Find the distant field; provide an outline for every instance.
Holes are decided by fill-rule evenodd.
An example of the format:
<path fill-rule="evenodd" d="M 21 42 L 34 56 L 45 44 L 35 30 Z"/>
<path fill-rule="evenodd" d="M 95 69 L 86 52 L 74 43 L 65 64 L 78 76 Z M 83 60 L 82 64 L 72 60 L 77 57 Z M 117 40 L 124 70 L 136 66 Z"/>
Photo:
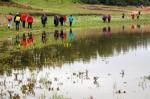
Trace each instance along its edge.
<path fill-rule="evenodd" d="M 124 12 L 125 13 L 129 13 L 134 10 L 139 11 L 137 10 L 145 10 L 142 12 L 148 12 L 149 14 L 149 9 L 145 9 L 137 8 L 133 6 L 120 7 L 116 6 L 112 6 L 98 5 L 91 5 L 87 4 L 73 3 L 77 0 L 12 0 L 13 2 L 18 4 L 19 5 L 23 5 L 24 8 L 12 7 L 14 8 L 10 7 L 8 9 L 7 4 L 4 8 L 4 6 L 0 6 L 0 9 L 1 7 L 0 13 L 9 13 L 10 11 L 13 12 L 21 12 L 23 9 L 28 12 L 38 12 L 40 11 L 38 10 L 34 10 L 36 9 L 40 9 L 44 10 L 39 12 L 41 12 L 56 13 L 63 14 L 103 14 L 108 13 L 115 14 L 119 14 Z M 30 7 L 34 9 L 27 9 L 24 7 Z"/>

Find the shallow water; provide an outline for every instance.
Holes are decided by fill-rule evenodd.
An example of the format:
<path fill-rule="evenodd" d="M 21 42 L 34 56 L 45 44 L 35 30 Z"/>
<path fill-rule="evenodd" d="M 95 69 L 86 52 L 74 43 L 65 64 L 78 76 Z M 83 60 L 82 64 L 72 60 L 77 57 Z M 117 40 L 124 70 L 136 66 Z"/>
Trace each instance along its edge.
<path fill-rule="evenodd" d="M 12 52 L 9 46 L 4 46 L 5 44 L 1 47 L 1 53 L 9 53 L 8 58 L 0 57 L 0 66 L 2 67 L 0 70 L 0 95 L 1 99 L 7 99 L 11 96 L 7 91 L 12 91 L 12 96 L 18 94 L 21 98 L 30 99 L 49 99 L 53 97 L 57 94 L 58 99 L 62 99 L 59 97 L 65 97 L 65 99 L 91 99 L 90 96 L 94 99 L 150 99 L 149 89 L 150 91 L 150 81 L 145 78 L 145 77 L 150 75 L 149 71 L 150 69 L 150 60 L 149 62 L 150 54 L 150 33 L 142 29 L 136 28 L 138 29 L 133 30 L 121 28 L 119 29 L 107 27 L 106 28 L 81 31 L 77 31 L 73 30 L 71 32 L 67 32 L 66 39 L 64 34 L 62 39 L 58 34 L 54 35 L 52 34 L 47 36 L 52 38 L 57 42 L 56 44 L 46 45 L 45 42 L 41 41 L 45 47 L 32 49 L 22 51 Z M 30 93 L 27 89 L 24 95 L 21 90 L 22 85 L 30 86 Z M 35 41 L 42 38 L 37 35 Z M 59 34 L 62 34 L 59 30 Z M 47 35 L 43 35 L 44 38 Z M 42 39 L 45 40 L 46 38 Z"/>

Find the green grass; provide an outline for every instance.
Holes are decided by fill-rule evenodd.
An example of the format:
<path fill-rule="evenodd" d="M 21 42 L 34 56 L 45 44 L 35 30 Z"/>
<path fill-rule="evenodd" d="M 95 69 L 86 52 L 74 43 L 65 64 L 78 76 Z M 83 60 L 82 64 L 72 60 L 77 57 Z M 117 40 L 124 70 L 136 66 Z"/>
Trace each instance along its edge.
<path fill-rule="evenodd" d="M 43 12 L 55 13 L 64 14 L 93 14 L 110 13 L 116 14 L 121 13 L 123 12 L 113 11 L 110 10 L 125 10 L 130 12 L 130 11 L 134 9 L 135 11 L 136 7 L 129 6 L 127 7 L 110 6 L 100 5 L 93 5 L 77 3 L 73 3 L 77 0 L 12 0 L 13 2 L 21 4 L 32 7 L 33 8 L 43 9 Z M 10 11 L 15 12 L 21 12 L 22 10 L 22 8 L 17 8 L 13 7 L 13 9 L 9 9 L 5 7 L 0 7 L 3 8 L 3 11 L 0 10 L 0 13 L 9 13 Z M 100 10 L 95 10 L 87 9 L 87 7 L 95 7 L 99 9 Z M 25 11 L 29 12 L 31 11 L 27 10 Z M 33 11 L 31 12 L 35 12 L 35 11 L 31 10 Z M 36 10 L 37 13 L 38 10 Z M 124 9 L 125 8 L 127 9 Z"/>
<path fill-rule="evenodd" d="M 139 24 L 150 24 L 150 23 L 149 19 L 150 15 L 143 15 L 141 19 L 139 20 L 135 19 L 137 20 L 131 20 L 130 16 L 126 17 L 126 19 L 124 20 L 121 19 L 121 15 L 115 15 L 113 16 L 112 17 L 112 22 L 110 23 L 103 23 L 100 16 L 75 16 L 75 20 L 73 24 L 73 29 L 79 29 L 83 28 L 81 29 L 91 28 L 100 27 L 98 28 L 105 26 L 109 26 L 107 25 L 115 27 L 124 25 Z M 53 21 L 53 17 L 48 17 L 48 21 L 47 25 L 45 29 L 43 29 L 41 24 L 40 17 L 34 17 L 33 29 L 29 30 L 30 31 L 34 33 L 34 32 L 38 31 L 40 32 L 44 30 L 48 31 L 52 31 L 57 28 L 54 27 Z M 1 26 L 3 28 L 0 28 L 1 33 L 0 34 L 0 38 L 2 38 L 5 34 L 6 35 L 6 37 L 9 35 L 12 35 L 13 35 L 17 33 L 15 29 L 15 25 L 13 22 L 13 29 L 11 30 L 10 31 L 7 27 L 7 21 L 3 16 L 4 20 L 0 23 L 2 23 Z M 58 29 L 63 28 L 67 29 L 71 28 L 69 26 L 69 22 L 67 22 L 63 27 L 61 26 L 57 27 Z M 22 29 L 18 32 L 25 33 L 26 31 L 26 30 L 21 28 Z M 6 34 L 8 34 L 7 36 Z"/>

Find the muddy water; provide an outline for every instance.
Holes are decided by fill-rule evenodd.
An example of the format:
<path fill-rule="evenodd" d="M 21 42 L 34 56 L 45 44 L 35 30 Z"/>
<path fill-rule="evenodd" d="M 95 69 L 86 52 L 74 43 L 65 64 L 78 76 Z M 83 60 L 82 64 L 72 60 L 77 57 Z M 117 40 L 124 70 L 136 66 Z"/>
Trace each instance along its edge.
<path fill-rule="evenodd" d="M 150 92 L 150 81 L 145 78 L 145 77 L 150 75 L 150 60 L 149 62 L 150 54 L 150 34 L 149 32 L 139 28 L 134 30 L 133 25 L 130 31 L 129 29 L 126 30 L 122 28 L 118 29 L 110 27 L 105 27 L 101 29 L 97 29 L 82 31 L 77 31 L 73 30 L 62 36 L 61 31 L 55 31 L 53 35 L 47 36 L 59 43 L 48 45 L 45 44 L 45 36 L 43 33 L 43 40 L 41 40 L 41 44 L 45 47 L 40 48 L 36 48 L 27 50 L 22 50 L 15 52 L 10 50 L 8 46 L 8 42 L 1 47 L 1 52 L 0 54 L 7 53 L 4 58 L 1 55 L 0 64 L 1 67 L 0 72 L 0 99 L 8 99 L 15 96 L 21 99 L 86 99 L 149 99 L 150 97 L 149 90 Z M 36 38 L 40 39 L 42 38 L 37 36 Z M 13 44 L 13 47 L 16 47 L 16 44 Z"/>

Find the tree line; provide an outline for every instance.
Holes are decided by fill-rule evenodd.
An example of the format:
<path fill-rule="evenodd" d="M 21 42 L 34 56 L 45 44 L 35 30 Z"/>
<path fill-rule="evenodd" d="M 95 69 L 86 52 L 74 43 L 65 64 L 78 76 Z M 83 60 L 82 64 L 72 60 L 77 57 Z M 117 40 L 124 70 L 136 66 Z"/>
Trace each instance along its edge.
<path fill-rule="evenodd" d="M 130 5 L 138 5 L 136 6 L 143 5 L 150 5 L 150 0 L 72 0 L 72 2 L 77 3 L 77 2 L 84 3 L 95 4 L 99 4 L 112 5 L 119 5 L 123 6 Z M 3 1 L 8 2 L 12 0 L 0 0 L 1 1 Z M 62 1 L 63 3 L 63 0 Z"/>
<path fill-rule="evenodd" d="M 150 0 L 79 0 L 84 3 L 95 4 L 100 4 L 113 5 L 120 5 L 124 6 L 129 5 L 138 5 L 136 6 L 143 5 L 150 5 Z"/>
<path fill-rule="evenodd" d="M 8 2 L 12 0 L 10 0 L 0 0 L 1 1 Z"/>

